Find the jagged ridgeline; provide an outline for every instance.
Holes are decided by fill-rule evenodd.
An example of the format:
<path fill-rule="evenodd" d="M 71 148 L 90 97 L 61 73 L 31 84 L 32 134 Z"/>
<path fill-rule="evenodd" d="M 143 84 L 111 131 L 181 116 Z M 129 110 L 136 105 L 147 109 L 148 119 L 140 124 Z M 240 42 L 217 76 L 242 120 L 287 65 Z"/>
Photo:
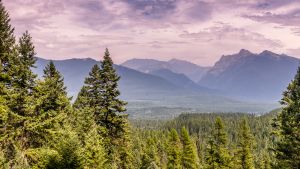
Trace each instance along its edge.
<path fill-rule="evenodd" d="M 118 86 L 120 78 L 114 66 L 108 49 L 106 49 L 100 62 L 91 67 L 78 96 L 72 104 L 62 74 L 58 71 L 54 62 L 50 61 L 44 68 L 42 77 L 38 78 L 32 71 L 36 61 L 36 51 L 29 32 L 25 31 L 23 35 L 17 39 L 14 34 L 14 29 L 10 24 L 9 15 L 1 1 L 0 2 L 0 125 L 0 168 L 7 169 L 112 169 L 151 169 L 156 168 L 183 169 L 227 169 L 231 168 L 244 169 L 264 169 L 273 168 L 300 169 L 300 119 L 300 102 L 300 69 L 284 93 L 282 101 L 283 108 L 261 116 L 241 113 L 231 113 L 183 114 L 176 118 L 168 121 L 158 120 L 141 120 L 129 121 L 126 112 L 126 102 L 120 99 L 120 92 Z"/>

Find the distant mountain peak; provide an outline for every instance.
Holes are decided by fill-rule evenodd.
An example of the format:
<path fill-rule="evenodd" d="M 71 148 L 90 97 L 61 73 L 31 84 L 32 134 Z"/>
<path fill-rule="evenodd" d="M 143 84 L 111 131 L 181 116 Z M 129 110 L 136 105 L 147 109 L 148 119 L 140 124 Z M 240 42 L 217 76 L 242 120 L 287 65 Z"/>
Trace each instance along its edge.
<path fill-rule="evenodd" d="M 273 52 L 268 50 L 265 50 L 258 55 L 279 55 Z"/>
<path fill-rule="evenodd" d="M 205 74 L 209 67 L 203 67 L 188 61 L 174 58 L 168 61 L 161 61 L 150 59 L 131 59 L 121 64 L 123 66 L 146 73 L 147 73 L 161 69 L 168 69 L 173 72 L 186 75 L 189 78 L 195 82 L 199 81 L 201 77 Z"/>
<path fill-rule="evenodd" d="M 249 51 L 245 49 L 241 49 L 238 54 L 241 55 L 247 55 L 254 54 Z"/>

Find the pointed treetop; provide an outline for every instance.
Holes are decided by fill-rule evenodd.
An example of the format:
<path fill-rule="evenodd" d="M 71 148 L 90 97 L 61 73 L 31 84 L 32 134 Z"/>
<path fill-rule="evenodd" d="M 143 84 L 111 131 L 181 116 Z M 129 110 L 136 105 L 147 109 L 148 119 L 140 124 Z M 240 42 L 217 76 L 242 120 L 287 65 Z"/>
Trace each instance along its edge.
<path fill-rule="evenodd" d="M 106 64 L 113 65 L 113 62 L 110 56 L 110 54 L 108 48 L 107 49 L 106 47 L 105 52 L 103 59 L 103 64 Z"/>
<path fill-rule="evenodd" d="M 35 56 L 36 56 L 35 48 L 32 41 L 32 38 L 28 31 L 25 31 L 27 32 L 23 33 L 22 37 L 20 37 L 19 42 L 19 51 L 22 61 L 30 65 L 34 65 L 34 64 L 36 60 Z"/>
<path fill-rule="evenodd" d="M 60 78 L 61 76 L 57 69 L 56 68 L 52 60 L 51 60 L 47 66 L 45 67 L 44 72 L 44 78 L 47 77 L 51 77 L 49 78 L 54 77 L 58 77 Z"/>
<path fill-rule="evenodd" d="M 1 0 L 0 3 L 0 40 L 0 56 L 6 53 L 11 51 L 14 44 L 15 44 L 14 29 L 11 25 L 9 15 L 4 6 Z"/>

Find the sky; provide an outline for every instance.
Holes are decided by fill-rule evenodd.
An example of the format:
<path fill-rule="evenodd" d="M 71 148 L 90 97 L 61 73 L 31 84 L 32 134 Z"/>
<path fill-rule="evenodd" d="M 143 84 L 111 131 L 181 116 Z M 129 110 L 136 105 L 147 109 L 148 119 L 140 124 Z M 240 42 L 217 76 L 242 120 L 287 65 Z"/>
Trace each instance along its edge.
<path fill-rule="evenodd" d="M 11 17 L 11 23 L 15 28 L 15 33 L 18 38 L 26 29 L 32 35 L 38 57 L 50 59 L 84 58 L 88 57 L 100 60 L 105 48 L 109 48 L 113 60 L 119 64 L 131 58 L 143 58 L 163 60 L 168 60 L 173 58 L 187 60 L 200 65 L 207 66 L 213 65 L 221 56 L 236 53 L 241 49 L 247 49 L 257 54 L 266 49 L 280 54 L 284 53 L 291 56 L 300 58 L 300 0 L 2 0 Z"/>

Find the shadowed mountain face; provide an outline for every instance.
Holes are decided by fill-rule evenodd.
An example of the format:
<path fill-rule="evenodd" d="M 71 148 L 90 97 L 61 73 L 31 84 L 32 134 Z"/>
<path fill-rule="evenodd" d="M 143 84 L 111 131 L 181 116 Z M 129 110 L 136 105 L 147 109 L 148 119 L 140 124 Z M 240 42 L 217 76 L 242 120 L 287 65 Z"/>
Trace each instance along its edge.
<path fill-rule="evenodd" d="M 121 76 L 121 80 L 119 85 L 122 92 L 122 97 L 129 99 L 139 99 L 140 95 L 145 97 L 145 92 L 161 93 L 166 92 L 166 93 L 170 92 L 174 90 L 179 90 L 181 89 L 177 86 L 160 77 L 154 76 L 150 74 L 147 74 L 140 72 L 121 66 L 115 65 L 118 73 Z M 76 97 L 80 89 L 83 85 L 84 80 L 87 76 L 93 65 L 101 63 L 97 61 L 89 58 L 87 59 L 79 59 L 57 60 L 53 61 L 57 68 L 62 74 L 64 76 L 65 84 L 67 87 L 69 95 Z M 41 77 L 42 76 L 44 67 L 48 64 L 49 61 L 44 59 L 38 58 L 36 64 L 37 68 L 33 70 Z"/>
<path fill-rule="evenodd" d="M 294 58 L 286 55 L 279 55 L 269 51 L 264 51 L 259 54 L 254 54 L 246 50 L 242 49 L 238 54 L 223 56 L 207 73 L 198 83 L 198 84 L 223 91 L 230 95 L 247 100 L 264 101 L 273 102 L 281 100 L 281 93 L 284 91 L 288 84 L 293 78 L 299 64 L 299 59 Z"/>
<path fill-rule="evenodd" d="M 119 84 L 119 86 L 121 93 L 121 98 L 129 102 L 128 107 L 128 111 L 132 117 L 138 117 L 146 115 L 156 117 L 160 114 L 160 117 L 173 116 L 181 113 L 185 111 L 194 112 L 263 112 L 268 111 L 276 107 L 278 105 L 270 104 L 267 105 L 263 104 L 249 103 L 237 101 L 224 96 L 221 96 L 217 90 L 213 90 L 205 87 L 200 86 L 188 78 L 187 75 L 175 73 L 167 69 L 159 69 L 146 73 L 140 72 L 123 66 L 115 65 L 117 72 L 121 77 Z M 82 86 L 85 78 L 87 76 L 93 65 L 100 63 L 92 59 L 69 59 L 67 60 L 57 60 L 53 62 L 64 77 L 65 82 L 69 95 L 76 98 L 77 94 Z M 34 72 L 42 77 L 44 67 L 48 64 L 49 61 L 44 59 L 38 58 Z"/>
<path fill-rule="evenodd" d="M 161 61 L 150 59 L 132 59 L 127 61 L 120 65 L 146 73 L 147 73 L 164 69 L 166 70 L 166 69 L 179 74 L 183 74 L 190 79 L 195 82 L 198 82 L 201 78 L 209 69 L 209 67 L 204 67 L 182 60 L 174 59 L 167 61 Z"/>

